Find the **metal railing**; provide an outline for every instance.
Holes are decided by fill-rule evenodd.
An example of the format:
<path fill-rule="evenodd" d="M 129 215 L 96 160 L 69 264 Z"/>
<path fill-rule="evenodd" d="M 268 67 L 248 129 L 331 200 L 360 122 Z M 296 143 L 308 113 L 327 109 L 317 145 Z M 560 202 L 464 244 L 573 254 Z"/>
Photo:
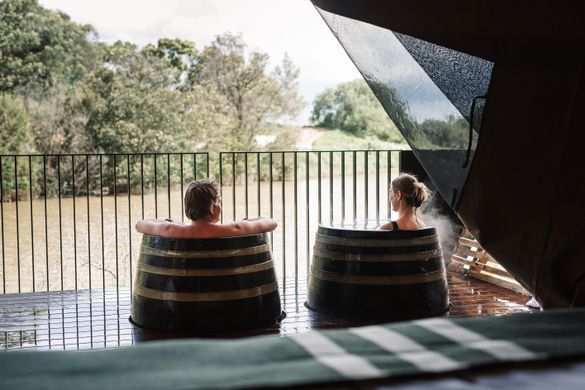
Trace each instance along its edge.
<path fill-rule="evenodd" d="M 214 176 L 220 182 L 223 201 L 223 221 L 258 215 L 268 216 L 277 220 L 279 228 L 270 236 L 278 275 L 283 280 L 294 277 L 296 286 L 300 278 L 308 274 L 314 237 L 319 222 L 345 219 L 386 219 L 389 215 L 387 204 L 389 182 L 399 171 L 399 151 L 346 150 L 334 151 L 222 152 L 213 161 L 207 153 L 161 153 L 22 155 L 0 155 L 0 196 L 1 294 L 15 293 L 132 287 L 133 271 L 137 262 L 141 235 L 133 228 L 138 219 L 163 217 L 184 220 L 183 192 L 186 184 L 193 179 Z"/>

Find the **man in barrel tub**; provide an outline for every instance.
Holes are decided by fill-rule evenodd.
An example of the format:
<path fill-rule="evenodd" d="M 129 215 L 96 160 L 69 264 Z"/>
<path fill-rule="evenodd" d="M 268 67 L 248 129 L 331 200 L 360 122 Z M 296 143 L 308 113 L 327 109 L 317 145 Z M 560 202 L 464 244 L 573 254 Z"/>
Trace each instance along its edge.
<path fill-rule="evenodd" d="M 168 220 L 160 220 L 152 219 L 139 221 L 136 225 L 137 232 L 153 235 L 176 238 L 209 238 L 239 236 L 273 231 L 277 226 L 276 221 L 270 218 L 260 217 L 242 220 L 219 225 L 221 210 L 221 200 L 217 182 L 207 179 L 191 181 L 187 187 L 184 199 L 185 213 L 191 222 L 185 223 Z"/>

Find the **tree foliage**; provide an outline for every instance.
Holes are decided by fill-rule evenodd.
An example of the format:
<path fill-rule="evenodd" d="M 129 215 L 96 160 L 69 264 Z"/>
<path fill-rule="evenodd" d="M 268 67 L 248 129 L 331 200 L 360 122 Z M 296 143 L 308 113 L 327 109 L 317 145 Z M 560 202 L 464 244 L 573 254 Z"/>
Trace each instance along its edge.
<path fill-rule="evenodd" d="M 395 125 L 390 119 L 377 99 L 363 79 L 357 79 L 352 81 L 341 84 L 334 88 L 327 89 L 315 99 L 311 117 L 312 122 L 317 126 L 332 129 L 339 129 L 358 136 L 373 135 L 385 141 L 400 141 L 401 137 Z"/>
<path fill-rule="evenodd" d="M 20 101 L 15 100 L 8 96 L 4 96 L 0 95 L 0 152 L 8 154 L 14 154 L 23 151 L 30 151 L 31 141 L 32 138 L 29 127 L 29 120 Z"/>
<path fill-rule="evenodd" d="M 226 115 L 230 117 L 233 123 L 226 138 L 229 150 L 250 150 L 255 147 L 254 136 L 268 127 L 271 121 L 284 117 L 295 117 L 302 107 L 303 103 L 296 90 L 299 71 L 287 56 L 284 60 L 282 66 L 278 67 L 270 74 L 267 69 L 269 58 L 267 54 L 254 51 L 246 56 L 246 45 L 240 35 L 226 34 L 219 36 L 197 56 L 189 74 L 189 80 L 192 86 L 200 86 L 204 90 L 219 94 L 226 101 Z"/>
<path fill-rule="evenodd" d="M 97 35 L 91 26 L 77 24 L 62 12 L 48 10 L 39 5 L 37 0 L 5 0 L 0 3 L 0 113 L 2 134 L 0 153 L 138 152 L 211 151 L 222 149 L 250 150 L 256 147 L 255 135 L 272 129 L 275 122 L 298 114 L 303 104 L 297 92 L 299 71 L 288 57 L 274 70 L 269 69 L 269 57 L 264 52 L 249 51 L 241 36 L 229 34 L 220 35 L 209 46 L 197 49 L 195 43 L 187 40 L 163 38 L 142 48 L 127 42 L 119 42 L 109 45 L 97 42 Z"/>
<path fill-rule="evenodd" d="M 98 57 L 99 45 L 95 45 L 88 37 L 95 33 L 92 27 L 87 25 L 80 25 L 70 20 L 68 16 L 60 12 L 51 11 L 41 7 L 36 0 L 7 0 L 0 3 L 0 92 L 13 91 L 19 87 L 30 88 L 48 88 L 59 79 L 69 83 L 79 80 L 95 63 Z"/>

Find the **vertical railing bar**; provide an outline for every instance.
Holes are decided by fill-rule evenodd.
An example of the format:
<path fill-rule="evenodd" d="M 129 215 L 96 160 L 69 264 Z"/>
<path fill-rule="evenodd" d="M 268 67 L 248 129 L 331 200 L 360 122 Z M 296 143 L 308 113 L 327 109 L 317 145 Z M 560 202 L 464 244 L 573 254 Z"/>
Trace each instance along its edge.
<path fill-rule="evenodd" d="M 144 219 L 144 208 L 145 210 L 144 203 L 145 188 L 144 177 L 144 154 L 140 154 L 140 160 L 141 180 L 141 219 Z"/>
<path fill-rule="evenodd" d="M 282 181 L 282 247 L 283 269 L 283 289 L 287 288 L 286 287 L 286 211 L 285 202 L 286 198 L 285 193 L 286 188 L 285 183 L 285 154 L 283 151 L 281 157 L 282 158 L 281 165 L 282 175 L 281 173 Z"/>
<path fill-rule="evenodd" d="M 222 224 L 224 220 L 224 216 L 223 209 L 224 211 L 223 194 L 223 152 L 219 152 L 219 174 L 220 190 L 220 194 L 221 202 L 222 212 L 220 215 L 220 221 Z"/>
<path fill-rule="evenodd" d="M 248 218 L 249 216 L 249 207 L 248 186 L 248 152 L 244 152 L 244 175 L 245 195 L 245 217 Z"/>
<path fill-rule="evenodd" d="M 14 179 L 15 187 L 15 206 L 16 228 L 16 243 L 17 263 L 18 293 L 21 293 L 21 275 L 20 252 L 19 227 L 19 207 L 18 184 L 18 180 L 17 159 L 17 156 L 14 157 Z"/>
<path fill-rule="evenodd" d="M 330 151 L 329 154 L 329 213 L 330 217 L 329 221 L 332 222 L 334 218 L 333 204 L 334 200 L 333 189 L 333 151 Z"/>
<path fill-rule="evenodd" d="M 233 217 L 233 221 L 237 220 L 236 219 L 236 200 L 235 196 L 236 196 L 235 188 L 236 184 L 236 161 L 235 156 L 236 156 L 235 152 L 232 152 L 232 197 Z"/>
<path fill-rule="evenodd" d="M 88 259 L 88 268 L 89 288 L 91 292 L 92 286 L 91 263 L 91 245 L 90 222 L 90 212 L 89 189 L 89 156 L 85 154 L 86 181 L 86 199 L 87 221 L 87 237 Z M 90 292 L 90 301 L 91 299 L 91 294 Z"/>
<path fill-rule="evenodd" d="M 100 191 L 100 206 L 101 228 L 101 250 L 102 254 L 101 258 L 102 262 L 102 288 L 104 292 L 106 287 L 105 280 L 105 243 L 104 220 L 104 215 L 103 192 L 103 155 L 100 154 L 99 157 Z"/>
<path fill-rule="evenodd" d="M 32 156 L 30 155 L 28 156 L 29 178 L 29 193 L 30 215 L 30 224 L 31 244 L 31 248 L 32 282 L 32 291 L 36 292 L 35 267 L 35 262 L 34 239 L 34 229 L 33 206 L 33 198 L 32 175 Z"/>
<path fill-rule="evenodd" d="M 127 180 L 128 202 L 128 236 L 129 244 L 128 242 L 129 248 L 129 279 L 130 291 L 132 291 L 133 279 L 132 281 L 133 273 L 133 269 L 132 262 L 133 264 L 132 251 L 132 225 L 131 202 L 131 183 L 130 166 L 131 168 L 130 161 L 130 154 L 127 154 Z M 132 303 L 132 294 L 130 294 L 130 299 Z"/>
<path fill-rule="evenodd" d="M 258 213 L 257 216 L 260 217 L 261 213 L 261 175 L 260 156 L 260 152 L 256 152 L 257 173 L 257 209 Z"/>
<path fill-rule="evenodd" d="M 155 219 L 158 218 L 158 187 L 157 166 L 157 154 L 154 154 L 154 191 L 155 215 Z"/>
<path fill-rule="evenodd" d="M 89 300 L 89 317 L 90 345 L 92 350 L 94 345 L 93 324 L 93 300 L 92 302 L 93 296 L 92 292 L 90 289 Z"/>
<path fill-rule="evenodd" d="M 63 350 L 66 350 L 66 339 L 65 334 L 66 336 L 65 329 L 65 311 L 64 306 L 66 305 L 62 305 L 61 308 L 61 321 L 62 329 L 61 327 L 63 338 L 62 337 L 63 346 Z"/>
<path fill-rule="evenodd" d="M 168 152 L 167 155 L 167 190 L 168 210 L 168 217 L 170 220 L 171 216 L 171 168 L 170 170 L 171 162 L 171 156 Z"/>
<path fill-rule="evenodd" d="M 298 185 L 298 170 L 297 166 L 298 160 L 298 155 L 297 151 L 293 151 L 294 174 L 293 179 L 294 197 L 294 223 L 295 221 L 294 230 L 294 241 L 295 273 L 295 294 L 298 294 Z"/>
<path fill-rule="evenodd" d="M 209 159 L 209 153 L 207 152 L 205 153 L 206 159 L 206 172 L 208 179 L 210 174 Z"/>
<path fill-rule="evenodd" d="M 376 149 L 376 204 L 376 220 L 379 221 L 380 217 L 380 151 Z"/>
<path fill-rule="evenodd" d="M 80 348 L 80 341 L 79 322 L 79 305 L 77 301 L 77 295 L 76 297 L 76 302 L 75 307 L 76 313 L 75 317 L 76 323 L 76 339 L 77 343 L 76 345 L 78 351 Z"/>
<path fill-rule="evenodd" d="M 270 203 L 270 218 L 274 218 L 274 207 L 273 200 L 274 202 L 273 193 L 273 153 L 269 151 L 269 179 L 270 185 L 269 189 Z M 271 241 L 271 248 L 273 251 L 274 245 L 274 233 L 272 232 L 270 233 Z"/>
<path fill-rule="evenodd" d="M 369 151 L 365 151 L 364 154 L 364 178 L 365 194 L 364 192 L 365 199 L 365 203 L 364 201 L 365 206 L 364 219 L 367 221 L 369 217 L 369 171 L 368 167 L 369 163 Z"/>
<path fill-rule="evenodd" d="M 5 243 L 4 220 L 4 210 L 3 203 L 4 205 L 3 176 L 3 164 L 2 157 L 0 154 L 0 224 L 1 232 L 2 254 L 2 274 L 3 290 L 3 294 L 6 294 L 6 275 L 5 254 Z"/>
<path fill-rule="evenodd" d="M 44 191 L 43 189 L 44 195 L 44 214 L 45 236 L 45 255 L 46 269 L 47 293 L 50 289 L 50 277 L 49 260 L 48 237 L 48 212 L 47 199 L 48 195 L 47 182 L 46 156 L 43 155 L 43 181 Z"/>
<path fill-rule="evenodd" d="M 57 166 L 58 188 L 58 194 L 59 228 L 59 233 L 60 255 L 60 265 L 61 291 L 65 290 L 64 289 L 63 270 L 63 251 L 62 228 L 62 211 L 61 188 L 61 182 L 60 161 L 60 155 L 57 156 Z"/>
<path fill-rule="evenodd" d="M 74 262 L 74 272 L 75 282 L 74 284 L 76 292 L 78 289 L 78 275 L 77 252 L 77 245 L 76 222 L 76 196 L 75 191 L 76 193 L 75 178 L 75 155 L 71 155 L 71 160 L 72 168 L 71 166 L 72 178 L 72 197 L 73 209 L 72 207 L 73 215 L 73 228 Z"/>
<path fill-rule="evenodd" d="M 318 150 L 317 154 L 318 158 L 318 170 L 317 174 L 318 184 L 318 219 L 319 223 L 322 223 L 322 182 L 321 178 L 322 172 L 322 152 Z"/>
<path fill-rule="evenodd" d="M 105 286 L 104 284 L 104 288 L 102 291 L 102 304 L 103 324 L 104 343 L 104 347 L 106 347 L 107 343 L 107 325 L 106 318 L 107 320 L 106 313 L 106 301 Z M 105 275 L 105 268 L 103 272 Z"/>
<path fill-rule="evenodd" d="M 182 152 L 180 155 L 180 190 L 181 198 L 180 196 L 181 202 L 180 200 L 181 208 L 181 221 L 184 222 L 184 204 L 183 200 L 184 196 L 184 171 L 183 173 L 184 167 L 184 161 L 183 163 L 184 156 Z"/>
<path fill-rule="evenodd" d="M 354 223 L 357 218 L 357 155 L 356 151 L 353 151 L 353 162 L 352 160 L 353 166 L 353 217 Z"/>
<path fill-rule="evenodd" d="M 342 205 L 341 208 L 342 214 L 341 218 L 343 222 L 345 219 L 345 213 L 346 203 L 345 199 L 346 191 L 346 181 L 345 174 L 346 176 L 345 169 L 345 162 L 346 158 L 345 151 L 342 151 L 341 154 L 341 201 Z"/>
<path fill-rule="evenodd" d="M 52 345 L 51 324 L 51 311 L 50 307 L 47 311 L 48 325 L 47 327 L 48 335 L 49 349 L 52 349 Z M 43 156 L 43 160 L 45 157 L 46 156 Z"/>
<path fill-rule="evenodd" d="M 197 180 L 197 154 L 195 153 L 193 153 L 193 176 L 194 180 Z"/>
<path fill-rule="evenodd" d="M 402 159 L 399 157 L 401 157 L 401 153 L 403 152 L 399 151 L 398 154 L 399 152 L 398 167 L 398 168 L 399 175 L 401 171 L 402 173 Z"/>
<path fill-rule="evenodd" d="M 115 251 L 116 277 L 116 289 L 117 307 L 119 307 L 119 264 L 118 241 L 118 218 L 117 185 L 117 156 L 115 153 L 113 157 L 114 173 L 114 229 Z"/>
<path fill-rule="evenodd" d="M 305 165 L 306 187 L 306 210 L 305 208 L 306 216 L 306 276 L 306 283 L 308 283 L 309 268 L 310 262 L 310 210 L 309 206 L 310 202 L 310 193 L 309 189 L 310 185 L 309 176 L 309 153 L 311 152 L 305 151 Z"/>

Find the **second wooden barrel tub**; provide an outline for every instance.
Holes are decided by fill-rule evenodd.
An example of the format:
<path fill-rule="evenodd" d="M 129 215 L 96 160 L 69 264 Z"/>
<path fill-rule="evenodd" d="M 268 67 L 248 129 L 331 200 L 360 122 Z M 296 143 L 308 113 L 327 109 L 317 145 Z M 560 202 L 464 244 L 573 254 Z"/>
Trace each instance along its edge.
<path fill-rule="evenodd" d="M 137 266 L 132 305 L 132 322 L 147 329 L 177 332 L 206 332 L 243 330 L 271 325 L 278 321 L 282 314 L 280 299 L 271 253 L 266 234 L 255 234 L 246 236 L 202 239 L 177 239 L 146 235 L 143 236 L 139 262 Z"/>
<path fill-rule="evenodd" d="M 447 312 L 449 303 L 446 277 L 441 248 L 436 229 L 432 227 L 417 230 L 391 231 L 377 230 L 340 225 L 320 225 L 316 237 L 308 291 L 308 305 L 311 309 L 343 318 L 371 320 L 399 320 L 419 318 L 439 315 Z"/>

